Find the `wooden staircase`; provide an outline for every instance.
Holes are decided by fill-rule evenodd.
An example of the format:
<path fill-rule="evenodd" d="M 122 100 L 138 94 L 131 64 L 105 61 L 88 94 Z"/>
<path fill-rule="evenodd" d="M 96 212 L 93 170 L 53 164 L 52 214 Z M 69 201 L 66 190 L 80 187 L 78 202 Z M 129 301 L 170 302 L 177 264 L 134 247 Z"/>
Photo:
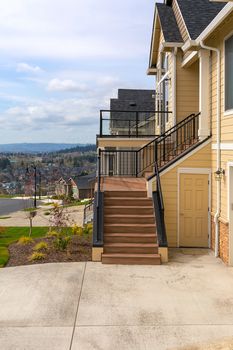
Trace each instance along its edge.
<path fill-rule="evenodd" d="M 161 263 L 157 242 L 155 220 L 152 199 L 147 197 L 147 193 L 145 189 L 145 180 L 141 178 L 141 190 L 137 189 L 133 189 L 133 183 L 131 187 L 129 183 L 135 179 L 124 179 L 127 184 L 127 189 L 114 190 L 108 189 L 105 190 L 104 209 L 104 251 L 102 255 L 102 263 L 107 264 L 133 264 L 156 265 Z"/>

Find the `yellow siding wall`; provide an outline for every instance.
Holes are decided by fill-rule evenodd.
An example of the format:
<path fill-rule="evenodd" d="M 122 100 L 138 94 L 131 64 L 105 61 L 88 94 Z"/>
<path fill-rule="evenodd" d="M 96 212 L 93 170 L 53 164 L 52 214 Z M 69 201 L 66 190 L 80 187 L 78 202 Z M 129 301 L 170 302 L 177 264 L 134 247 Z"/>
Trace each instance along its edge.
<path fill-rule="evenodd" d="M 192 113 L 199 113 L 199 62 L 197 61 L 187 68 L 182 68 L 181 64 L 183 59 L 181 51 L 179 51 L 177 57 L 177 116 L 177 123 L 183 119 L 187 116 Z"/>
<path fill-rule="evenodd" d="M 174 12 L 179 29 L 182 37 L 184 41 L 188 40 L 189 38 L 188 32 L 187 32 L 185 24 L 180 12 L 179 7 L 176 0 L 174 1 L 173 2 L 172 7 Z"/>
<path fill-rule="evenodd" d="M 211 168 L 211 143 L 202 148 L 198 151 L 182 162 L 175 167 L 161 175 L 161 181 L 164 200 L 165 210 L 165 221 L 168 239 L 168 243 L 170 247 L 175 247 L 178 245 L 177 232 L 177 223 L 178 185 L 178 168 Z M 155 181 L 152 185 L 153 190 L 155 187 Z"/>
<path fill-rule="evenodd" d="M 233 143 L 233 113 L 227 116 L 223 114 L 225 110 L 224 101 L 224 38 L 232 32 L 233 28 L 233 17 L 231 14 L 224 22 L 213 34 L 205 44 L 219 48 L 221 51 L 221 143 Z M 217 136 L 217 126 L 216 122 L 217 116 L 217 57 L 216 53 L 212 53 L 210 59 L 212 68 L 211 79 L 211 92 L 210 105 L 212 124 L 212 142 L 216 144 Z M 222 180 L 221 191 L 221 217 L 224 221 L 228 221 L 228 216 L 227 209 L 228 211 L 227 194 L 228 189 L 227 184 L 227 173 L 223 182 Z M 227 168 L 227 162 L 233 161 L 233 151 L 229 150 L 221 150 L 221 166 L 226 172 Z M 213 180 L 212 185 L 212 212 L 216 212 L 216 182 L 217 181 Z M 216 157 L 216 150 L 212 150 L 212 172 L 216 171 L 217 166 Z"/>

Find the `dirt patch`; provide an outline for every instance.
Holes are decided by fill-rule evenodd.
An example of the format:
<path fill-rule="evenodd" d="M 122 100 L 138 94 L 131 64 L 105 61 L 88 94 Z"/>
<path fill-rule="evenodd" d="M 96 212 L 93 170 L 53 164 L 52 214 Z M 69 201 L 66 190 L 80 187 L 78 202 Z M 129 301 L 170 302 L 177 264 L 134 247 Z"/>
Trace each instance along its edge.
<path fill-rule="evenodd" d="M 42 264 L 47 263 L 68 262 L 91 261 L 92 240 L 91 236 L 86 236 L 82 237 L 76 236 L 72 236 L 70 241 L 66 250 L 63 251 L 56 249 L 54 244 L 55 238 L 53 237 L 47 237 L 34 239 L 32 243 L 25 245 L 20 245 L 16 243 L 11 244 L 8 248 L 10 254 L 10 258 L 6 266 L 7 267 L 25 265 Z M 42 241 L 48 243 L 48 250 L 42 252 L 45 254 L 45 258 L 43 260 L 31 261 L 29 259 L 33 252 L 33 246 Z"/>

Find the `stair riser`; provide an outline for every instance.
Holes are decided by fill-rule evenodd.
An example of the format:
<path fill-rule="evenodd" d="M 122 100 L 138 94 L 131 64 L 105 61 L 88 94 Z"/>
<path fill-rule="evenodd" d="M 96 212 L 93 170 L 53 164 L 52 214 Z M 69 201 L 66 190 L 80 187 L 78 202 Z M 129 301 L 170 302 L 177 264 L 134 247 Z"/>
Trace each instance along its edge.
<path fill-rule="evenodd" d="M 130 226 L 128 227 L 124 225 L 120 225 L 112 227 L 113 226 L 105 224 L 104 228 L 104 232 L 113 233 L 139 233 L 143 235 L 143 234 L 150 233 L 154 233 L 155 235 L 156 230 L 155 225 L 151 227 L 144 228 L 136 226 Z"/>
<path fill-rule="evenodd" d="M 128 199 L 130 198 L 128 198 L 123 200 L 120 198 L 114 199 L 114 200 L 110 198 L 105 198 L 104 203 L 105 206 L 152 206 L 152 201 L 151 199 L 147 199 L 137 200 L 137 198 Z"/>
<path fill-rule="evenodd" d="M 154 258 L 136 258 L 138 259 L 128 257 L 124 258 L 108 257 L 109 258 L 102 257 L 102 263 L 105 264 L 112 264 L 131 265 L 160 265 L 161 263 L 160 259 L 156 257 Z"/>
<path fill-rule="evenodd" d="M 154 217 L 145 218 L 143 217 L 138 216 L 134 217 L 116 217 L 118 218 L 111 217 L 107 217 L 107 215 L 104 219 L 104 222 L 107 224 L 154 224 L 155 222 L 155 221 Z"/>
<path fill-rule="evenodd" d="M 118 247 L 105 247 L 104 249 L 104 253 L 109 254 L 122 254 L 157 254 L 158 252 L 158 248 L 156 247 Z"/>
<path fill-rule="evenodd" d="M 156 236 L 152 237 L 143 237 L 143 235 L 140 237 L 126 237 L 128 236 L 122 237 L 124 236 L 116 237 L 109 237 L 105 235 L 104 240 L 105 243 L 156 243 Z"/>
<path fill-rule="evenodd" d="M 107 215 L 121 215 L 119 214 L 126 215 L 153 215 L 154 213 L 154 211 L 152 207 L 150 208 L 142 208 L 144 207 L 138 208 L 111 208 L 105 207 L 104 209 L 104 213 Z"/>
<path fill-rule="evenodd" d="M 147 192 L 145 191 L 135 191 L 131 190 L 133 191 L 105 191 L 104 194 L 106 198 L 113 197 L 119 197 L 143 198 L 147 198 Z"/>

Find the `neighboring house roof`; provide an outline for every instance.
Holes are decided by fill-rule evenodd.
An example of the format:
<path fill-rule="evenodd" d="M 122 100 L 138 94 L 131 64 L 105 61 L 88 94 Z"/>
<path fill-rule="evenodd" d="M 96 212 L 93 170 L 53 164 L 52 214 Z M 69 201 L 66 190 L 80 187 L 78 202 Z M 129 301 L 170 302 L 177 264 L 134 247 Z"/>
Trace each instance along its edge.
<path fill-rule="evenodd" d="M 166 42 L 183 42 L 174 13 L 171 7 L 164 4 L 158 3 L 156 5 L 163 35 Z"/>
<path fill-rule="evenodd" d="M 153 111 L 155 102 L 154 98 L 155 90 L 132 89 L 119 89 L 118 92 L 118 98 L 110 99 L 110 109 L 114 111 Z M 120 113 L 116 113 L 115 118 L 122 117 L 123 119 L 125 115 L 121 117 Z M 112 116 L 113 118 L 113 113 Z"/>
<path fill-rule="evenodd" d="M 223 3 L 217 2 L 212 2 L 208 0 L 177 0 L 179 7 L 181 12 L 191 39 L 195 40 L 210 23 L 217 15 L 223 8 L 228 2 Z"/>

